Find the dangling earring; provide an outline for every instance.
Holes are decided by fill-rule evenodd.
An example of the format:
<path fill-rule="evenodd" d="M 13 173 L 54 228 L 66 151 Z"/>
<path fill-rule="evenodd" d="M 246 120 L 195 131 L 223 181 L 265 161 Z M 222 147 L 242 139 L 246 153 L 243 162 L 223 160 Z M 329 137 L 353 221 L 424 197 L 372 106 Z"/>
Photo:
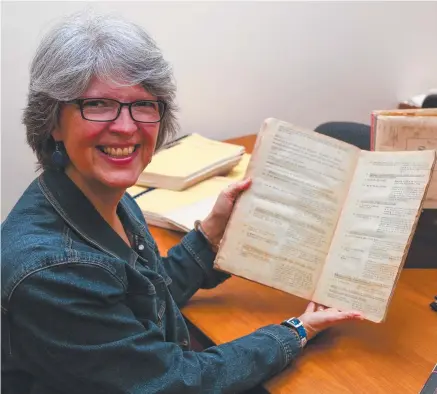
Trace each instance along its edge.
<path fill-rule="evenodd" d="M 55 150 L 52 154 L 52 161 L 54 165 L 60 168 L 64 168 L 68 162 L 68 158 L 66 152 L 64 152 L 63 148 L 63 144 L 60 142 L 56 141 L 55 144 Z"/>

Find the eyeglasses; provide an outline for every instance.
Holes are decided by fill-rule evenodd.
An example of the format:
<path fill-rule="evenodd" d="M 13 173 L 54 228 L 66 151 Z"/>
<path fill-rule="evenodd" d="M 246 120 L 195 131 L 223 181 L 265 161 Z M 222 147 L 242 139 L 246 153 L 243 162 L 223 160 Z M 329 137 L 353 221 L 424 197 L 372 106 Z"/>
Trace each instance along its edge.
<path fill-rule="evenodd" d="M 163 119 L 166 108 L 166 103 L 160 100 L 143 100 L 126 103 L 120 102 L 116 100 L 104 98 L 84 98 L 67 101 L 66 103 L 78 104 L 80 108 L 83 119 L 90 121 L 103 122 L 113 121 L 117 119 L 121 111 L 122 107 L 127 106 L 129 110 L 132 119 L 137 122 L 146 123 L 155 123 L 159 122 Z"/>

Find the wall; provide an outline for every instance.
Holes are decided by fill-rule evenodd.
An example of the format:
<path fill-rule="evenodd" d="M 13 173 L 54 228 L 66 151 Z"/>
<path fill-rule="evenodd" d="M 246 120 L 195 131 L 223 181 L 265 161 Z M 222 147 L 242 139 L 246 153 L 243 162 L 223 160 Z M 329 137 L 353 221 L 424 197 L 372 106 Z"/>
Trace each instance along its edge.
<path fill-rule="evenodd" d="M 196 132 L 219 139 L 257 132 L 263 119 L 272 116 L 311 128 L 324 121 L 341 119 L 368 122 L 371 109 L 394 108 L 399 100 L 437 86 L 437 50 L 435 40 L 437 36 L 437 2 L 318 2 L 155 2 L 91 2 L 92 8 L 117 12 L 143 25 L 155 38 L 173 64 L 178 85 L 178 99 L 180 107 L 180 121 L 183 133 Z M 2 221 L 34 175 L 34 155 L 26 145 L 21 116 L 26 100 L 29 64 L 41 37 L 59 17 L 86 7 L 84 2 L 2 2 L 2 9 Z"/>

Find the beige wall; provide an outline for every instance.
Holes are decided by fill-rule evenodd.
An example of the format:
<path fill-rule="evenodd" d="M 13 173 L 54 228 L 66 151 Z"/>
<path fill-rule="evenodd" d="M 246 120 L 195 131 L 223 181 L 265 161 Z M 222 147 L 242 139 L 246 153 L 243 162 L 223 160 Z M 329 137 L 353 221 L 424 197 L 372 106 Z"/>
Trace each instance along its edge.
<path fill-rule="evenodd" d="M 166 57 L 173 62 L 178 83 L 178 100 L 181 108 L 180 117 L 183 133 L 196 132 L 219 139 L 257 132 L 263 119 L 272 116 L 312 128 L 324 121 L 341 119 L 368 122 L 370 110 L 394 107 L 399 100 L 437 86 L 437 23 L 437 2 L 339 2 L 335 3 L 323 2 L 191 2 L 91 2 L 94 9 L 113 10 L 143 25 L 155 38 L 163 49 Z M 84 2 L 50 2 L 2 2 L 2 179 L 2 221 L 34 175 L 34 156 L 25 143 L 24 129 L 20 120 L 26 97 L 29 63 L 42 34 L 61 16 L 86 7 Z"/>

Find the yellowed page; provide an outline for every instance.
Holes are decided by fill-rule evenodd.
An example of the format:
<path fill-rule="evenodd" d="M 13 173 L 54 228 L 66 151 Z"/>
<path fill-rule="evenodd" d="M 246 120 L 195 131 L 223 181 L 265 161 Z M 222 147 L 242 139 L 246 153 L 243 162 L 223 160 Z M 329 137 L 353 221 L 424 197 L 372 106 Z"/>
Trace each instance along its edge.
<path fill-rule="evenodd" d="M 245 175 L 251 156 L 251 154 L 249 154 L 245 153 L 242 157 L 240 161 L 226 176 L 226 178 L 232 179 L 236 181 L 241 180 L 245 177 Z"/>
<path fill-rule="evenodd" d="M 235 207 L 224 236 L 215 263 L 216 268 L 307 298 L 311 298 L 329 248 L 333 234 L 352 176 L 360 149 L 312 131 L 303 130 L 287 123 L 274 119 L 267 119 L 260 131 L 247 173 L 253 180 L 251 188 L 242 195 Z"/>
<path fill-rule="evenodd" d="M 161 176 L 166 176 L 186 178 L 195 173 L 200 172 L 204 169 L 222 162 L 226 162 L 229 158 L 238 156 L 244 152 L 244 147 L 219 141 L 209 139 L 197 134 L 192 134 L 170 148 L 161 150 L 155 154 L 152 160 L 143 173 L 145 177 L 150 174 L 157 174 Z"/>
<path fill-rule="evenodd" d="M 435 151 L 407 152 L 371 152 L 363 151 L 360 156 L 352 184 L 316 291 L 313 298 L 317 302 L 344 310 L 361 310 L 370 321 L 381 322 L 384 318 L 398 274 L 408 250 L 409 242 L 417 220 L 435 160 Z"/>
<path fill-rule="evenodd" d="M 182 191 L 176 191 L 164 189 L 156 189 L 139 196 L 136 201 L 142 210 L 155 213 L 156 214 L 164 214 L 168 212 L 176 210 L 204 199 L 213 196 L 217 196 L 224 189 L 234 181 L 223 177 L 214 177 L 195 185 Z"/>
<path fill-rule="evenodd" d="M 405 151 L 430 150 L 437 149 L 437 109 L 421 109 L 419 110 L 376 111 L 375 112 L 375 140 L 374 149 L 377 151 Z M 437 168 L 435 168 L 431 182 L 429 186 L 423 207 L 428 208 L 437 209 Z"/>
<path fill-rule="evenodd" d="M 130 195 L 134 197 L 143 192 L 147 190 L 148 190 L 148 188 L 140 186 L 135 185 L 131 187 L 130 187 L 126 190 Z"/>
<path fill-rule="evenodd" d="M 212 210 L 215 203 L 217 201 L 218 195 L 212 195 L 214 196 L 207 197 L 195 202 L 165 213 L 164 215 L 168 222 L 172 223 L 176 226 L 182 231 L 188 232 L 194 228 L 194 222 L 197 220 L 204 220 Z"/>

